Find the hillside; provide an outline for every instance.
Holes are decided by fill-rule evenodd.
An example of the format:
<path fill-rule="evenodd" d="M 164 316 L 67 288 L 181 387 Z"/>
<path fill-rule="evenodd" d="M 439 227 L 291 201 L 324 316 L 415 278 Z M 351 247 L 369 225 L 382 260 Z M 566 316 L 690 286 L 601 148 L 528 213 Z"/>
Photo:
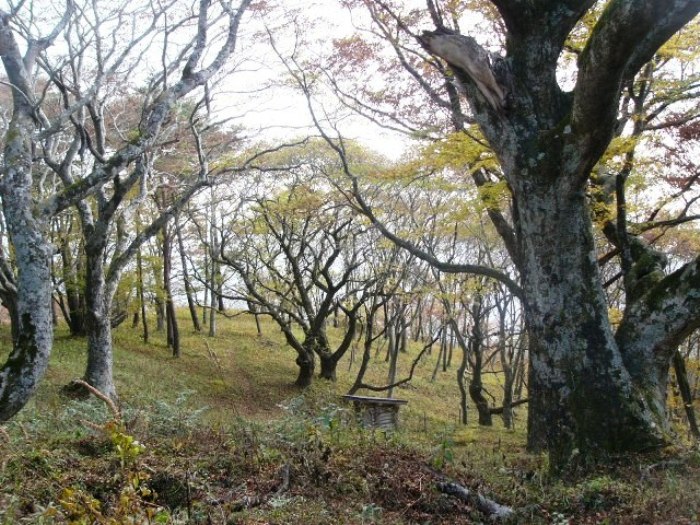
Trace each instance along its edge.
<path fill-rule="evenodd" d="M 360 356 L 350 368 L 348 356 L 340 364 L 337 384 L 318 380 L 304 393 L 292 386 L 296 373 L 295 357 L 273 325 L 265 322 L 262 336 L 257 336 L 253 319 L 243 316 L 220 320 L 218 337 L 190 333 L 183 315 L 182 357 L 173 359 L 159 333 L 149 345 L 142 344 L 138 331 L 124 324 L 115 333 L 115 375 L 121 398 L 120 422 L 98 398 L 73 399 L 61 389 L 83 372 L 85 341 L 69 337 L 60 326 L 49 372 L 35 399 L 0 432 L 0 523 L 356 523 L 474 523 L 488 520 L 475 501 L 462 502 L 437 490 L 440 482 L 454 481 L 515 509 L 514 523 L 696 523 L 700 514 L 700 452 L 696 446 L 668 451 L 666 456 L 640 457 L 622 464 L 613 459 L 565 482 L 549 480 L 544 458 L 524 452 L 526 409 L 519 410 L 514 431 L 505 430 L 497 417 L 493 428 L 479 428 L 473 420 L 467 427 L 457 425 L 459 395 L 455 379 L 456 364 L 431 382 L 436 355 L 428 356 L 417 366 L 414 381 L 394 394 L 406 400 L 400 432 L 389 434 L 359 429 L 350 410 L 340 399 L 354 379 Z M 372 380 L 377 384 L 386 381 L 386 365 L 381 354 L 372 363 Z M 402 378 L 419 349 L 417 345 L 399 360 Z M 10 346 L 7 327 L 2 327 L 2 359 Z M 498 374 L 489 374 L 490 390 L 497 395 Z"/>

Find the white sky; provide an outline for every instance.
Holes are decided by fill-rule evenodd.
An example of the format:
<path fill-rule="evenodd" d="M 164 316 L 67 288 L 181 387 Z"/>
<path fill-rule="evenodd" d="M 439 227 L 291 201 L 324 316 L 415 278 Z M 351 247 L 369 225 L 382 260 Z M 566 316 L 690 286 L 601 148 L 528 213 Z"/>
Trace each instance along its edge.
<path fill-rule="evenodd" d="M 318 0 L 307 3 L 294 0 L 284 2 L 286 8 L 274 16 L 266 16 L 264 20 L 254 16 L 247 19 L 248 24 L 242 36 L 240 51 L 250 57 L 244 68 L 222 83 L 214 103 L 215 107 L 224 114 L 241 117 L 236 121 L 249 130 L 250 135 L 257 136 L 269 141 L 284 140 L 310 134 L 317 134 L 304 96 L 296 86 L 289 85 L 291 80 L 289 73 L 274 52 L 266 35 L 262 35 L 265 25 L 271 29 L 276 45 L 283 55 L 291 56 L 294 46 L 294 30 L 287 17 L 298 9 L 299 23 L 310 20 L 315 24 L 313 38 L 301 50 L 306 59 L 322 55 L 323 45 L 329 45 L 332 39 L 350 35 L 354 30 L 351 19 L 347 11 L 341 8 L 336 0 Z M 392 159 L 398 159 L 411 144 L 406 136 L 380 127 L 341 108 L 336 99 L 327 97 L 315 102 L 321 103 L 345 138 L 353 139 Z M 279 85 L 286 82 L 286 86 Z"/>

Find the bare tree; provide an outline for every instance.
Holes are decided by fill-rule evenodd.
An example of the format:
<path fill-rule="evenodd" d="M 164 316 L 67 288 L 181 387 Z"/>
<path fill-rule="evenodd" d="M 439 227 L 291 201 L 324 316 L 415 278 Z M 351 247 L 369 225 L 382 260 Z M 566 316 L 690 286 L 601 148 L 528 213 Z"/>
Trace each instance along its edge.
<path fill-rule="evenodd" d="M 225 232 L 221 250 L 221 261 L 239 274 L 244 289 L 225 295 L 256 305 L 255 313 L 269 315 L 281 328 L 289 345 L 296 351 L 299 375 L 295 384 L 304 388 L 311 383 L 315 369 L 316 356 L 321 360 L 320 376 L 335 381 L 337 364 L 350 347 L 356 330 L 359 310 L 365 299 L 363 291 L 367 284 L 354 277 L 361 262 L 359 244 L 362 228 L 353 221 L 351 214 L 329 193 L 304 182 L 294 186 L 275 199 L 259 197 L 252 202 L 247 220 L 232 224 Z M 333 350 L 325 329 L 337 306 L 344 312 L 348 322 L 342 342 Z M 304 338 L 300 340 L 294 330 L 295 326 L 301 329 Z"/>
<path fill-rule="evenodd" d="M 173 56 L 149 84 L 149 95 L 136 129 L 112 150 L 104 139 L 105 126 L 101 96 L 116 74 L 131 74 L 139 64 L 153 35 L 161 35 L 166 45 L 172 31 L 163 15 L 172 5 L 155 3 L 128 9 L 126 5 L 105 15 L 97 3 L 68 4 L 62 19 L 47 38 L 33 38 L 21 7 L 11 13 L 3 13 L 0 34 L 3 62 L 13 93 L 13 117 L 5 137 L 4 176 L 0 192 L 18 269 L 17 304 L 18 339 L 12 354 L 0 373 L 0 421 L 10 417 L 25 404 L 45 370 L 52 345 L 50 257 L 52 253 L 45 235 L 47 221 L 67 208 L 77 206 L 86 235 L 87 275 L 87 324 L 90 338 L 86 379 L 110 397 L 116 395 L 112 375 L 110 305 L 119 276 L 144 240 L 160 229 L 189 197 L 208 182 L 208 172 L 204 169 L 175 204 L 133 238 L 121 237 L 106 276 L 103 260 L 111 225 L 126 194 L 138 181 L 146 182 L 154 152 L 162 143 L 169 119 L 178 102 L 211 80 L 220 71 L 235 50 L 240 22 L 251 1 L 243 0 L 235 10 L 227 3 L 214 5 L 202 0 L 196 13 L 186 15 L 177 28 L 191 20 L 197 20 L 192 41 Z M 48 169 L 57 175 L 65 186 L 38 199 L 33 191 L 36 176 Z M 221 45 L 206 65 L 201 67 L 213 21 L 222 17 L 227 21 Z M 48 75 L 51 87 L 58 93 L 58 108 L 54 111 L 44 110 L 48 89 L 37 95 L 37 65 Z M 67 59 L 53 60 L 44 52 L 62 31 L 69 46 Z M 83 78 L 82 62 L 90 57 L 98 61 L 94 77 Z M 146 26 L 124 23 L 148 15 L 153 21 Z M 100 204 L 95 215 L 84 199 L 93 195 Z M 30 44 L 22 57 L 16 40 L 22 37 Z M 115 29 L 112 38 L 105 38 L 101 32 Z M 131 31 L 125 43 L 120 31 Z M 40 153 L 40 163 L 35 162 L 34 152 Z M 57 139 L 67 134 L 66 143 Z"/>

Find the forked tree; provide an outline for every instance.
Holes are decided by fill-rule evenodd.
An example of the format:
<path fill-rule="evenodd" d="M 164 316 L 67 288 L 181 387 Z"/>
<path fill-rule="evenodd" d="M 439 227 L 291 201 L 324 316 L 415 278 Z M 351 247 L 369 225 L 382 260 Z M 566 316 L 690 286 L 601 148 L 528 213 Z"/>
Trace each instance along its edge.
<path fill-rule="evenodd" d="M 0 14 L 0 54 L 12 92 L 12 118 L 6 129 L 0 193 L 17 271 L 15 290 L 15 335 L 12 353 L 0 372 L 0 421 L 10 418 L 26 403 L 46 370 L 53 341 L 50 263 L 53 251 L 47 235 L 52 217 L 72 206 L 78 206 L 85 217 L 92 216 L 85 200 L 89 195 L 98 195 L 109 186 L 111 195 L 103 200 L 92 225 L 83 220 L 83 227 L 91 230 L 91 239 L 98 244 L 105 242 L 99 230 L 108 228 L 108 221 L 130 187 L 147 175 L 152 150 L 160 145 L 169 120 L 178 102 L 205 84 L 222 69 L 235 50 L 241 18 L 251 2 L 243 0 L 235 8 L 228 3 L 201 0 L 193 13 L 183 13 L 185 25 L 188 19 L 196 23 L 191 39 L 156 76 L 155 86 L 138 123 L 126 142 L 115 149 L 101 149 L 100 135 L 104 132 L 99 103 L 102 88 L 123 73 L 130 74 L 145 52 L 144 46 L 158 30 L 166 12 L 177 7 L 176 2 L 147 4 L 104 15 L 96 2 L 66 3 L 64 14 L 50 33 L 40 38 L 32 33 L 35 27 L 33 6 L 21 2 L 10 12 Z M 109 284 L 105 280 L 101 261 L 95 261 L 94 270 L 87 275 L 89 286 L 95 288 L 94 301 L 87 305 L 87 323 L 94 328 L 94 348 L 101 351 L 89 353 L 88 378 L 109 396 L 115 394 L 111 373 L 111 341 L 109 337 Z M 60 94 L 59 112 L 44 111 L 48 90 L 40 90 L 39 71 L 47 75 Z M 47 167 L 57 173 L 66 184 L 49 195 L 35 192 Z M 85 44 L 72 47 L 65 58 L 50 56 L 46 52 L 62 32 L 69 43 L 76 37 Z M 212 19 L 226 22 L 218 49 L 206 58 Z M 97 60 L 96 75 L 84 86 L 82 77 L 74 78 L 83 60 Z M 117 272 L 138 249 L 138 240 L 133 240 L 110 266 Z M 149 16 L 150 24 L 118 24 Z M 83 154 L 93 157 L 90 166 L 81 173 Z M 68 148 L 61 148 L 63 130 L 69 130 Z M 129 31 L 132 38 L 125 43 L 120 40 L 121 31 Z M 20 41 L 27 45 L 25 52 L 21 51 Z M 156 231 L 161 225 L 155 223 L 150 226 Z M 84 117 L 91 109 L 98 112 Z M 102 35 L 109 29 L 112 37 Z"/>
<path fill-rule="evenodd" d="M 688 334 L 700 325 L 700 258 L 696 257 L 671 273 L 659 265 L 643 268 L 648 252 L 621 220 L 616 227 L 622 250 L 629 264 L 624 265 L 626 294 L 624 317 L 616 328 L 610 321 L 599 267 L 587 191 L 591 176 L 619 127 L 618 112 L 622 91 L 667 40 L 698 14 L 699 0 L 609 0 L 588 33 L 578 24 L 597 2 L 498 0 L 490 2 L 497 12 L 503 54 L 493 58 L 473 37 L 460 30 L 462 3 L 428 1 L 422 19 L 418 10 L 402 18 L 398 2 L 365 0 L 349 3 L 366 7 L 373 16 L 373 30 L 393 45 L 399 60 L 439 109 L 449 115 L 457 129 L 476 137 L 469 124 L 475 123 L 497 157 L 512 200 L 512 217 L 490 208 L 489 213 L 520 274 L 519 284 L 492 268 L 446 264 L 398 236 L 381 224 L 365 195 L 361 178 L 346 164 L 357 205 L 394 241 L 446 271 L 468 271 L 502 281 L 523 302 L 530 343 L 530 427 L 544 431 L 552 469 L 556 471 L 575 461 L 592 459 L 611 453 L 652 449 L 669 441 L 665 407 L 669 369 L 673 352 Z M 558 82 L 559 62 L 571 36 L 586 36 L 576 60 L 575 81 L 567 90 Z M 317 123 L 331 145 L 344 158 L 344 143 Z M 290 68 L 311 99 L 311 80 L 294 67 Z M 430 31 L 412 31 L 407 21 L 420 19 L 433 25 Z M 430 54 L 424 62 L 414 61 L 423 48 Z M 366 112 L 368 105 L 355 97 L 355 106 Z M 461 99 L 467 100 L 469 109 L 462 112 Z M 387 88 L 399 94 L 401 84 Z M 473 171 L 477 185 L 482 171 Z"/>

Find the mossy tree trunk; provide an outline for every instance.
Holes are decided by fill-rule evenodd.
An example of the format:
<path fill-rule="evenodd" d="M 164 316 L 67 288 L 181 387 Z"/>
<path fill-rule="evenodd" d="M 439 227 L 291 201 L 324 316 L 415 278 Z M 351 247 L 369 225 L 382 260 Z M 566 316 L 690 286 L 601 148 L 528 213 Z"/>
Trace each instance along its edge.
<path fill-rule="evenodd" d="M 6 75 L 12 87 L 13 112 L 4 139 L 0 193 L 4 215 L 18 270 L 12 301 L 13 345 L 9 358 L 0 370 L 0 422 L 8 420 L 26 404 L 46 371 L 53 341 L 51 268 L 50 261 L 53 250 L 46 236 L 49 228 L 48 222 L 43 216 L 34 214 L 36 203 L 33 194 L 33 151 L 32 136 L 36 129 L 33 81 L 30 69 L 34 66 L 30 58 L 26 63 L 14 38 L 10 15 L 3 13 L 0 19 L 0 54 Z M 39 42 L 30 42 L 26 57 L 38 52 Z M 48 47 L 50 39 L 42 44 Z"/>
<path fill-rule="evenodd" d="M 0 422 L 10 418 L 27 402 L 46 370 L 53 340 L 50 262 L 53 250 L 47 239 L 50 219 L 70 207 L 77 206 L 83 218 L 88 218 L 90 206 L 86 199 L 93 195 L 99 203 L 96 220 L 82 222 L 92 267 L 87 269 L 91 296 L 88 315 L 94 333 L 88 340 L 103 352 L 89 363 L 86 377 L 91 377 L 110 395 L 111 370 L 110 305 L 119 276 L 144 240 L 155 233 L 178 210 L 172 206 L 126 246 L 118 243 L 106 277 L 102 261 L 97 261 L 109 232 L 110 223 L 122 199 L 148 169 L 147 152 L 152 151 L 177 102 L 197 88 L 203 87 L 224 65 L 235 50 L 240 22 L 251 1 L 242 0 L 236 9 L 227 8 L 217 19 L 226 18 L 228 23 L 218 51 L 201 67 L 207 31 L 211 24 L 210 1 L 201 0 L 199 4 L 198 45 L 192 48 L 187 57 L 178 56 L 174 65 L 186 60 L 179 78 L 149 98 L 151 103 L 141 116 L 138 138 L 109 153 L 104 148 L 104 122 L 98 100 L 103 99 L 99 86 L 80 94 L 78 103 L 70 84 L 74 79 L 78 85 L 84 81 L 51 74 L 49 80 L 61 93 L 61 113 L 51 122 L 46 115 L 56 111 L 43 111 L 34 89 L 37 60 L 75 16 L 76 28 L 82 22 L 81 15 L 70 2 L 63 17 L 49 36 L 28 40 L 24 56 L 20 53 L 14 33 L 16 27 L 27 27 L 27 21 L 14 22 L 13 17 L 21 17 L 22 2 L 11 13 L 0 12 L 0 54 L 12 92 L 12 116 L 5 139 L 0 190 L 5 218 L 18 269 L 16 292 L 17 299 L 16 338 L 9 359 L 0 371 Z M 33 167 L 36 152 L 47 169 L 52 170 L 65 185 L 61 191 L 36 199 Z M 137 45 L 137 40 L 125 43 L 124 53 L 113 55 L 109 64 L 102 63 L 90 70 L 90 75 L 113 76 Z M 89 173 L 73 173 L 75 157 L 84 150 L 97 155 Z M 205 172 L 177 201 L 182 203 L 207 182 Z M 63 71 L 79 75 L 84 56 L 80 55 Z M 64 148 L 53 148 L 58 133 L 69 135 L 73 137 Z M 144 29 L 143 39 L 157 27 L 156 23 Z M 79 47 L 89 40 L 99 47 L 100 39 L 87 38 Z M 121 177 L 128 167 L 133 169 L 126 177 Z M 91 122 L 81 122 L 89 112 Z M 112 196 L 107 197 L 108 186 L 112 188 Z M 90 92 L 94 99 L 82 99 Z M 110 347 L 109 357 L 103 350 Z M 87 32 L 99 30 L 92 26 Z M 154 13 L 155 19 L 164 13 Z M 43 63 L 49 70 L 52 64 Z"/>
<path fill-rule="evenodd" d="M 96 238 L 90 238 L 86 244 L 86 282 L 85 286 L 86 306 L 86 326 L 88 346 L 87 351 L 87 362 L 84 377 L 85 381 L 110 398 L 116 399 L 117 395 L 113 377 L 112 335 L 111 320 L 111 299 L 108 292 L 104 266 L 104 252 L 106 248 L 106 236 L 100 239 Z M 94 227 L 87 230 L 94 231 Z"/>
<path fill-rule="evenodd" d="M 490 61 L 488 53 L 471 38 L 444 27 L 446 23 L 431 4 L 436 31 L 424 33 L 419 42 L 449 65 L 465 92 L 475 120 L 497 156 L 513 200 L 512 226 L 495 210 L 488 210 L 520 273 L 521 287 L 517 292 L 523 301 L 530 346 L 530 426 L 537 434 L 546 428 L 551 469 L 559 471 L 574 458 L 589 460 L 611 452 L 642 450 L 663 444 L 664 415 L 663 406 L 672 351 L 690 331 L 700 325 L 700 259 L 696 259 L 644 290 L 627 290 L 628 304 L 618 332 L 613 334 L 598 267 L 586 192 L 589 176 L 607 148 L 618 124 L 617 114 L 623 82 L 632 79 L 661 45 L 700 11 L 698 0 L 641 1 L 611 0 L 593 28 L 578 59 L 577 81 L 571 92 L 562 91 L 556 76 L 565 41 L 594 2 L 563 2 L 551 0 L 526 4 L 509 0 L 493 0 L 505 26 L 506 55 Z M 462 270 L 491 276 L 516 289 L 505 275 L 495 275 L 491 268 L 461 266 Z M 456 91 L 447 90 L 452 107 L 460 107 Z M 407 245 L 385 228 L 381 231 L 401 245 Z M 440 268 L 458 272 L 457 265 L 439 264 Z M 356 192 L 360 205 L 373 217 L 360 194 Z M 419 256 L 434 263 L 425 252 Z"/>

